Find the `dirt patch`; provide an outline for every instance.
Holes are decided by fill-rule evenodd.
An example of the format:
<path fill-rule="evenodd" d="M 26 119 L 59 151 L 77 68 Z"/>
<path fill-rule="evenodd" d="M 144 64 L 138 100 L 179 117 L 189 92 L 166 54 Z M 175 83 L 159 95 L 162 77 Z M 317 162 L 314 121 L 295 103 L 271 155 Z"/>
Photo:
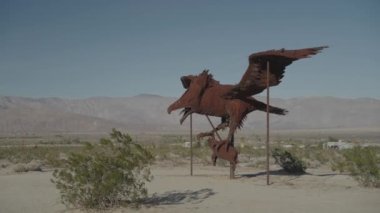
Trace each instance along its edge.
<path fill-rule="evenodd" d="M 229 168 L 194 165 L 194 176 L 189 176 L 189 165 L 178 167 L 153 167 L 154 180 L 148 184 L 149 196 L 140 209 L 127 209 L 123 208 L 114 210 L 114 212 L 213 212 L 232 212 L 236 213 L 243 212 L 309 212 L 313 213 L 328 212 L 369 213 L 376 212 L 380 209 L 380 189 L 360 187 L 354 179 L 349 176 L 335 173 L 326 168 L 308 169 L 307 174 L 298 176 L 285 174 L 277 167 L 273 167 L 271 173 L 271 185 L 266 186 L 266 175 L 264 170 L 252 168 L 238 167 L 235 180 L 229 180 Z M 59 201 L 59 193 L 50 181 L 51 172 L 28 172 L 6 175 L 0 175 L 0 205 L 5 212 L 58 212 L 66 209 Z"/>

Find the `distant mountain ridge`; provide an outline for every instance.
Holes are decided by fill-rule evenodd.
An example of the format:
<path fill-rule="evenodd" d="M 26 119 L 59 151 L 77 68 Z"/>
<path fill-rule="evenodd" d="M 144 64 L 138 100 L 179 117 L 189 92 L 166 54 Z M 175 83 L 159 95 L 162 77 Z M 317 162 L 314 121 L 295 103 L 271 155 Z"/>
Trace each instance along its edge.
<path fill-rule="evenodd" d="M 6 96 L 0 96 L 0 135 L 52 134 L 61 133 L 102 133 L 109 132 L 111 128 L 125 129 L 131 132 L 141 132 L 168 133 L 189 131 L 186 121 L 181 127 L 179 123 L 180 116 L 177 111 L 168 116 L 166 109 L 176 98 L 147 94 L 143 94 L 132 97 L 94 97 L 82 99 L 42 98 L 30 98 Z M 309 129 L 324 129 L 335 128 L 339 129 L 352 128 L 380 128 L 380 100 L 368 98 L 349 99 L 330 97 L 306 97 L 308 98 L 272 99 L 271 104 L 288 110 L 289 114 L 285 116 L 271 115 L 271 128 L 276 129 L 286 130 Z M 265 129 L 265 112 L 252 112 L 245 122 L 244 129 Z M 197 115 L 194 118 L 194 127 L 196 131 L 210 129 L 204 117 Z"/>

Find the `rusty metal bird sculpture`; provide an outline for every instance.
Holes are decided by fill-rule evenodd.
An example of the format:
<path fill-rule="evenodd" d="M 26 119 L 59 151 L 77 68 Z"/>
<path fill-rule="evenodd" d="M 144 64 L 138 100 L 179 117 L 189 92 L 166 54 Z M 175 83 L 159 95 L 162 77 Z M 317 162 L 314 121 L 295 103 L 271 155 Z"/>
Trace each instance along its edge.
<path fill-rule="evenodd" d="M 187 90 L 180 98 L 169 106 L 167 110 L 169 114 L 174 110 L 182 109 L 183 116 L 180 120 L 181 124 L 191 113 L 220 117 L 222 121 L 216 128 L 209 132 L 199 134 L 198 137 L 211 136 L 217 131 L 224 128 L 229 127 L 229 132 L 227 137 L 228 145 L 233 147 L 233 136 L 237 128 L 241 128 L 244 120 L 249 113 L 255 110 L 266 111 L 267 105 L 255 99 L 252 96 L 260 93 L 266 89 L 267 85 L 267 76 L 266 71 L 268 62 L 270 63 L 269 86 L 275 86 L 279 84 L 283 78 L 286 66 L 299 59 L 307 58 L 318 53 L 327 46 L 292 50 L 279 49 L 281 50 L 272 50 L 251 54 L 249 57 L 249 64 L 245 73 L 239 83 L 234 85 L 222 84 L 212 78 L 214 77 L 205 70 L 198 75 L 190 75 L 181 77 L 182 86 Z M 269 112 L 274 114 L 285 115 L 288 111 L 277 107 L 269 106 Z"/>

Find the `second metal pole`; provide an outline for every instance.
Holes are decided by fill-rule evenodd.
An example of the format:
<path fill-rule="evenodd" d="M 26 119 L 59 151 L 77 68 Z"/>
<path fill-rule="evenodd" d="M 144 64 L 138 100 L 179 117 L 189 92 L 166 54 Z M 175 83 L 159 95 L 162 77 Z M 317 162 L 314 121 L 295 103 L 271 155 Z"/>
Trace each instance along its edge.
<path fill-rule="evenodd" d="M 267 62 L 267 74 L 266 72 L 267 78 L 266 86 L 267 88 L 267 98 L 266 103 L 267 101 L 266 116 L 266 120 L 267 124 L 266 129 L 266 167 L 267 185 L 271 184 L 270 183 L 270 178 L 269 159 L 270 152 L 269 139 L 269 117 L 269 104 L 270 100 L 269 99 L 270 91 L 269 86 L 270 88 L 270 64 L 268 60 Z"/>
<path fill-rule="evenodd" d="M 190 175 L 193 176 L 193 142 L 192 137 L 193 139 L 192 123 L 192 114 L 190 114 Z"/>

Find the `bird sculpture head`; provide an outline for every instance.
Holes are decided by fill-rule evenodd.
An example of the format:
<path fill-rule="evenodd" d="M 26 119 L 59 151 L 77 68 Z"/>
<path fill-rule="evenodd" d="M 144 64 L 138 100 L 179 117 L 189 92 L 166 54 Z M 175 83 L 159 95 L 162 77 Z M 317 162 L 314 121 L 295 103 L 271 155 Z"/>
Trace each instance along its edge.
<path fill-rule="evenodd" d="M 181 124 L 185 118 L 190 114 L 195 111 L 199 105 L 202 96 L 205 90 L 209 86 L 211 86 L 214 81 L 211 74 L 208 73 L 209 70 L 203 70 L 200 74 L 196 75 L 189 75 L 181 77 L 181 81 L 183 86 L 186 90 L 180 98 L 169 106 L 167 110 L 169 114 L 173 111 L 179 109 L 183 109 L 180 113 L 183 113 L 183 117 L 181 119 Z"/>

